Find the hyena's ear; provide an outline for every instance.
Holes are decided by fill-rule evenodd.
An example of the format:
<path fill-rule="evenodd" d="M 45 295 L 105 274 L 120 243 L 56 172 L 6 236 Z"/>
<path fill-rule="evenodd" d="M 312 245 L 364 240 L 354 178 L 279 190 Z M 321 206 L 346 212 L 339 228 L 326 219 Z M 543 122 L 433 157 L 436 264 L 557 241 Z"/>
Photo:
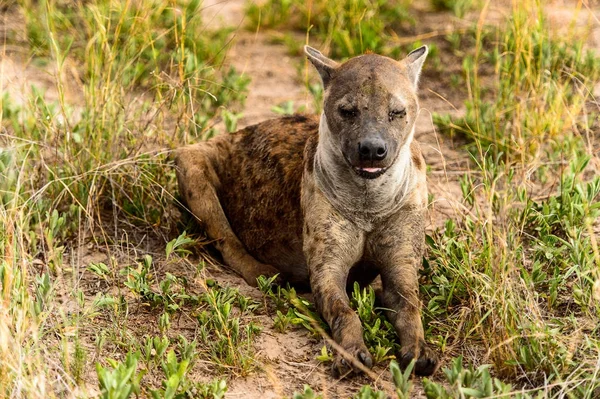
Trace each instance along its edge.
<path fill-rule="evenodd" d="M 418 84 L 419 78 L 423 64 L 427 56 L 428 52 L 428 46 L 421 46 L 408 54 L 408 56 L 401 61 L 406 67 L 408 76 L 416 90 Z"/>
<path fill-rule="evenodd" d="M 324 88 L 328 88 L 327 87 L 338 64 L 338 63 L 326 57 L 322 53 L 315 49 L 305 44 L 304 49 L 305 53 L 310 61 L 314 66 L 318 72 L 320 76 L 323 83 Z"/>

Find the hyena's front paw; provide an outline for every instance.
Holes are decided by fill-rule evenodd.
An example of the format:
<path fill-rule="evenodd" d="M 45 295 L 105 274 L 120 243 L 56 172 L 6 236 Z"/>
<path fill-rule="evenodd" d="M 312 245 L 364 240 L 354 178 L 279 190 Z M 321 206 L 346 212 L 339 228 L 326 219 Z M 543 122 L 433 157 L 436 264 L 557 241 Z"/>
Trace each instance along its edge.
<path fill-rule="evenodd" d="M 423 376 L 430 376 L 436 371 L 439 361 L 437 356 L 434 351 L 429 348 L 422 340 L 418 345 L 403 347 L 398 357 L 399 359 L 399 364 L 402 369 L 405 369 L 416 356 L 417 360 L 413 371 L 416 375 Z"/>
<path fill-rule="evenodd" d="M 345 348 L 345 354 L 340 353 L 336 353 L 332 366 L 332 372 L 335 378 L 342 378 L 349 375 L 354 372 L 358 372 L 359 369 L 350 358 L 357 362 L 359 362 L 368 368 L 372 368 L 373 364 L 373 359 L 365 345 L 354 345 L 349 347 Z"/>

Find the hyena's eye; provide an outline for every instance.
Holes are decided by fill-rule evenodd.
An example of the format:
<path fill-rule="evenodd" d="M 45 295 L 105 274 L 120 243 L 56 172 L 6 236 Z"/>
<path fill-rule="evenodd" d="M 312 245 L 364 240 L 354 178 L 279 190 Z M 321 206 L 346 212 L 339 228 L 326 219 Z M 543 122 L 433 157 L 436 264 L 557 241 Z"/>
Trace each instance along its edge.
<path fill-rule="evenodd" d="M 391 110 L 388 115 L 390 121 L 391 121 L 397 118 L 404 118 L 406 115 L 406 110 L 404 109 L 393 109 L 395 110 Z"/>
<path fill-rule="evenodd" d="M 339 108 L 339 112 L 342 117 L 347 118 L 353 118 L 357 116 L 358 114 L 358 110 L 356 107 L 350 106 L 342 106 L 340 107 Z"/>

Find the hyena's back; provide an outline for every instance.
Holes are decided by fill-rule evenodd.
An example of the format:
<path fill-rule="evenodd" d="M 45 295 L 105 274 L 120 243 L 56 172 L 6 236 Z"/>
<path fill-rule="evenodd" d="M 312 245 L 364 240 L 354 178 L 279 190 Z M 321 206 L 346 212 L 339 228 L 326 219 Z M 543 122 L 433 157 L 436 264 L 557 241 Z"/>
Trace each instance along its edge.
<path fill-rule="evenodd" d="M 300 200 L 304 150 L 308 140 L 316 142 L 318 131 L 318 117 L 295 115 L 264 122 L 251 126 L 232 134 L 224 134 L 210 141 L 198 145 L 213 147 L 208 149 L 216 173 L 214 185 L 221 204 L 233 231 L 251 255 L 261 262 L 272 265 L 281 271 L 286 280 L 292 282 L 306 282 L 308 278 L 306 264 L 302 249 L 302 228 L 303 220 Z"/>

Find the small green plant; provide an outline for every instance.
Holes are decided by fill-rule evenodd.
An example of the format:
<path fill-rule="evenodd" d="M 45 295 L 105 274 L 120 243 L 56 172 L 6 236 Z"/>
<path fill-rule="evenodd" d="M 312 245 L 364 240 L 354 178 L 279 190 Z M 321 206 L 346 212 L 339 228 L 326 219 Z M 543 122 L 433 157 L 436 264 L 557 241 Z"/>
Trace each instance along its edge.
<path fill-rule="evenodd" d="M 98 362 L 96 368 L 101 393 L 100 397 L 104 399 L 128 399 L 132 394 L 139 395 L 141 391 L 140 383 L 144 373 L 137 371 L 139 355 L 138 351 L 132 353 L 128 353 L 124 362 L 119 362 L 114 360 L 108 359 L 110 368 L 101 366 Z"/>
<path fill-rule="evenodd" d="M 180 256 L 188 256 L 191 252 L 188 248 L 195 244 L 195 240 L 187 235 L 185 231 L 176 238 L 167 243 L 165 250 L 165 254 L 167 259 L 174 253 L 178 254 Z"/>
<path fill-rule="evenodd" d="M 144 344 L 141 347 L 141 352 L 144 362 L 149 369 L 150 364 L 157 364 L 158 360 L 162 358 L 171 343 L 168 337 L 163 335 L 162 337 L 155 336 L 153 337 L 147 337 Z"/>
<path fill-rule="evenodd" d="M 35 295 L 34 310 L 34 314 L 39 315 L 46 310 L 48 304 L 52 294 L 52 287 L 49 274 L 45 273 L 39 276 L 36 276 L 35 281 Z"/>
<path fill-rule="evenodd" d="M 426 378 L 423 381 L 424 388 L 427 398 L 448 399 L 460 397 L 464 399 L 502 396 L 511 393 L 511 397 L 521 398 L 530 397 L 527 395 L 522 395 L 512 392 L 512 387 L 495 378 L 492 378 L 489 372 L 489 365 L 482 365 L 475 369 L 471 367 L 466 370 L 463 366 L 463 361 L 462 356 L 454 359 L 450 367 L 443 368 L 444 374 L 450 386 L 450 387 L 432 381 Z"/>
<path fill-rule="evenodd" d="M 283 0 L 281 1 L 268 1 L 260 5 L 254 2 L 248 3 L 246 14 L 251 20 L 253 25 L 257 27 L 261 27 L 276 28 L 288 22 L 292 17 L 295 10 L 295 0 Z"/>
<path fill-rule="evenodd" d="M 412 371 L 414 367 L 415 361 L 411 362 L 404 372 L 401 372 L 398 364 L 393 360 L 390 364 L 390 372 L 391 372 L 396 394 L 398 399 L 407 399 L 411 397 L 412 387 Z M 369 385 L 364 385 L 351 397 L 354 399 L 384 399 L 389 397 L 386 393 L 375 389 Z M 302 393 L 294 393 L 293 399 L 302 399 L 323 398 L 319 394 L 318 397 L 308 385 L 305 385 Z M 327 353 L 325 345 L 322 350 L 322 353 Z"/>
<path fill-rule="evenodd" d="M 316 113 L 319 114 L 321 113 L 322 109 L 324 90 L 322 85 L 320 82 L 314 83 L 307 83 L 307 87 L 310 94 L 312 95 L 314 108 Z"/>
<path fill-rule="evenodd" d="M 298 296 L 294 288 L 283 288 L 274 283 L 277 276 L 267 278 L 261 275 L 257 280 L 259 288 L 265 297 L 270 299 L 275 306 L 276 314 L 274 322 L 277 329 L 283 333 L 289 324 L 297 326 L 301 326 L 317 336 L 321 336 L 321 331 L 328 331 L 328 326 L 320 317 L 310 302 Z"/>
<path fill-rule="evenodd" d="M 453 12 L 456 16 L 460 18 L 464 17 L 465 13 L 471 9 L 476 5 L 476 0 L 430 0 L 434 8 L 440 10 L 449 10 Z"/>
<path fill-rule="evenodd" d="M 151 273 L 153 258 L 149 255 L 145 255 L 140 263 L 139 261 L 135 269 L 128 268 L 123 270 L 123 273 L 126 274 L 127 278 L 125 285 L 134 292 L 144 297 L 150 297 L 152 293 L 150 286 L 154 280 L 152 272 Z"/>
<path fill-rule="evenodd" d="M 255 365 L 253 357 L 254 351 L 253 341 L 262 329 L 251 321 L 243 326 L 240 317 L 234 316 L 234 304 L 239 304 L 241 295 L 236 289 L 221 287 L 209 288 L 200 299 L 200 307 L 197 312 L 196 318 L 199 324 L 199 336 L 202 343 L 202 355 L 219 367 L 222 371 L 233 372 L 244 375 L 254 369 Z M 245 312 L 251 311 L 254 307 L 247 306 Z M 247 298 L 242 302 L 250 302 Z"/>
<path fill-rule="evenodd" d="M 278 285 L 274 283 L 280 275 L 277 274 L 273 276 L 268 278 L 264 276 L 259 276 L 257 280 L 257 284 L 260 291 L 261 291 L 265 298 L 272 300 L 274 305 L 277 310 L 283 310 L 286 304 L 282 288 Z"/>
<path fill-rule="evenodd" d="M 111 271 L 109 267 L 109 266 L 104 263 L 100 262 L 96 263 L 90 263 L 90 264 L 87 269 L 88 270 L 104 280 L 104 281 L 108 281 L 111 275 Z"/>
<path fill-rule="evenodd" d="M 333 361 L 333 353 L 329 352 L 326 345 L 322 345 L 324 346 L 321 349 L 320 356 L 319 354 L 316 358 L 319 362 L 324 363 L 328 363 Z"/>
<path fill-rule="evenodd" d="M 292 115 L 295 113 L 304 111 L 303 108 L 295 109 L 294 104 L 295 103 L 291 100 L 280 104 L 271 108 L 271 110 L 277 114 L 282 115 Z"/>
<path fill-rule="evenodd" d="M 188 385 L 186 375 L 189 365 L 189 360 L 187 359 L 178 360 L 173 350 L 172 350 L 167 353 L 166 359 L 160 363 L 166 378 L 163 382 L 163 388 L 156 390 L 151 390 L 152 398 L 157 399 L 161 398 L 168 399 L 180 398 L 185 391 Z"/>
<path fill-rule="evenodd" d="M 393 358 L 394 354 L 399 350 L 395 330 L 383 314 L 381 309 L 375 307 L 375 290 L 370 286 L 361 289 L 359 284 L 355 282 L 351 300 L 351 305 L 357 312 L 363 326 L 363 336 L 366 344 L 369 350 L 374 357 L 375 363 L 380 363 Z"/>
<path fill-rule="evenodd" d="M 66 229 L 64 229 L 65 221 L 65 217 L 60 215 L 55 208 L 51 213 L 47 213 L 48 225 L 44 231 L 44 238 L 46 243 L 48 264 L 50 268 L 53 272 L 58 272 L 62 264 L 62 258 L 65 247 L 57 244 L 63 240 L 64 240 Z"/>
<path fill-rule="evenodd" d="M 412 384 L 411 380 L 412 374 L 416 361 L 412 360 L 403 372 L 401 371 L 397 362 L 392 360 L 390 363 L 390 370 L 396 390 L 396 394 L 399 399 L 409 399 L 411 396 L 412 388 Z"/>
<path fill-rule="evenodd" d="M 243 115 L 242 113 L 237 113 L 231 112 L 225 109 L 221 112 L 221 113 L 227 132 L 235 132 L 237 129 L 237 124 L 239 120 Z"/>
<path fill-rule="evenodd" d="M 166 335 L 170 328 L 171 324 L 170 314 L 167 312 L 165 312 L 161 314 L 159 318 L 158 323 L 159 330 L 162 335 Z"/>
<path fill-rule="evenodd" d="M 63 337 L 62 344 L 65 349 L 62 353 L 61 361 L 61 365 L 64 369 L 66 373 L 78 383 L 81 383 L 86 371 L 87 353 L 85 348 L 82 344 L 79 336 L 76 335 L 72 337 Z"/>
<path fill-rule="evenodd" d="M 460 32 L 454 31 L 449 33 L 444 37 L 449 44 L 452 51 L 455 52 L 459 51 L 461 46 L 462 36 Z"/>
<path fill-rule="evenodd" d="M 294 320 L 296 319 L 296 315 L 294 309 L 288 308 L 285 314 L 280 311 L 281 310 L 276 310 L 276 314 L 274 320 L 274 328 L 281 333 L 284 333 L 290 325 L 292 325 Z"/>
<path fill-rule="evenodd" d="M 157 281 L 153 272 L 153 258 L 149 255 L 145 255 L 135 268 L 127 267 L 121 270 L 121 274 L 126 276 L 125 286 L 152 307 L 163 306 L 167 311 L 172 312 L 178 310 L 184 306 L 198 303 L 200 299 L 197 295 L 189 294 L 186 290 L 186 281 L 167 272 L 162 280 Z M 173 250 L 180 253 L 185 253 L 186 249 L 177 247 L 176 239 L 170 243 L 173 243 L 173 247 L 168 250 L 170 256 Z M 185 235 L 180 241 L 179 245 L 188 245 L 191 241 Z"/>
<path fill-rule="evenodd" d="M 360 389 L 357 394 L 353 395 L 353 399 L 386 399 L 387 397 L 386 393 L 385 392 L 374 390 L 371 386 L 367 385 L 363 385 Z"/>
<path fill-rule="evenodd" d="M 220 399 L 224 398 L 227 391 L 227 381 L 223 379 L 219 379 L 217 378 L 210 383 L 204 384 L 198 384 L 192 392 L 193 397 L 197 397 L 201 399 Z"/>
<path fill-rule="evenodd" d="M 323 395 L 318 395 L 314 392 L 310 386 L 306 385 L 304 385 L 303 390 L 301 393 L 295 392 L 293 395 L 293 399 L 323 399 Z"/>

